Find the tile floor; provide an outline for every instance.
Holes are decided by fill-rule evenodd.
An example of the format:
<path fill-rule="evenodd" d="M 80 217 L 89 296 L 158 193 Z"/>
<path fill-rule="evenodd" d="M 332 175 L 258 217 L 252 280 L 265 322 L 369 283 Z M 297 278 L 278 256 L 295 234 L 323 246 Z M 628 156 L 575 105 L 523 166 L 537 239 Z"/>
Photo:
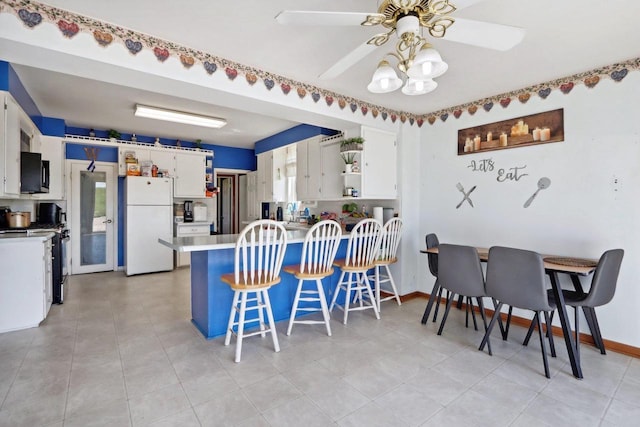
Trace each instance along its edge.
<path fill-rule="evenodd" d="M 637 425 L 640 414 L 640 361 L 614 353 L 602 356 L 591 347 L 583 346 L 584 381 L 574 379 L 561 345 L 557 359 L 551 359 L 552 379 L 545 379 L 538 345 L 520 346 L 525 330 L 514 326 L 508 342 L 493 338 L 493 357 L 476 349 L 482 334 L 463 327 L 463 313 L 453 309 L 442 336 L 436 336 L 434 323 L 424 326 L 419 323 L 426 300 L 413 300 L 399 307 L 389 300 L 383 307 L 381 320 L 377 322 L 370 312 L 354 313 L 345 328 L 338 320 L 332 320 L 333 337 L 326 336 L 322 325 L 296 325 L 290 338 L 283 334 L 287 324 L 279 323 L 281 353 L 273 353 L 270 338 L 255 337 L 245 340 L 242 363 L 233 363 L 234 346 L 224 347 L 221 339 L 206 341 L 190 323 L 189 270 L 124 278 L 123 273 L 105 273 L 70 277 L 66 302 L 61 306 L 53 306 L 47 320 L 38 328 L 0 335 L 0 426 L 201 426 L 239 425 L 244 426 L 450 426 Z"/>

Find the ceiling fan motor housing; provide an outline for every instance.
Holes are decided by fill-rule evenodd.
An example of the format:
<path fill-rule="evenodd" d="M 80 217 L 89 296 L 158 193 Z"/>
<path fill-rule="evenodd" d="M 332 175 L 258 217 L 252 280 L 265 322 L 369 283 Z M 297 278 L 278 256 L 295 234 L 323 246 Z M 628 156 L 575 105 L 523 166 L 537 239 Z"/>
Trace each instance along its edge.
<path fill-rule="evenodd" d="M 405 38 L 405 33 L 411 33 L 418 36 L 420 28 L 420 23 L 418 15 L 416 12 L 411 11 L 411 12 L 404 14 L 399 15 L 396 24 L 396 32 L 400 37 Z"/>

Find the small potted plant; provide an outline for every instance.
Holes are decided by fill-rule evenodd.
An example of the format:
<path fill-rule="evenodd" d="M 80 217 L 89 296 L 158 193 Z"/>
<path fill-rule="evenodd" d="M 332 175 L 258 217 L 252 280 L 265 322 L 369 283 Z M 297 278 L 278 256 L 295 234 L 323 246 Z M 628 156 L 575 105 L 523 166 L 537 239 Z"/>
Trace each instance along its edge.
<path fill-rule="evenodd" d="M 341 150 L 342 152 L 347 151 L 361 151 L 363 148 L 364 139 L 361 137 L 353 137 L 355 138 L 350 138 L 342 141 L 341 144 Z"/>
<path fill-rule="evenodd" d="M 352 166 L 354 162 L 355 158 L 355 153 L 345 152 L 344 152 L 340 154 L 345 164 L 345 173 L 351 173 L 352 171 Z"/>
<path fill-rule="evenodd" d="M 121 135 L 118 131 L 113 129 L 109 129 L 108 132 L 108 136 L 111 141 L 114 142 L 117 140 L 121 139 Z"/>
<path fill-rule="evenodd" d="M 200 139 L 196 139 L 194 143 L 196 147 L 198 150 L 202 149 L 202 140 Z"/>

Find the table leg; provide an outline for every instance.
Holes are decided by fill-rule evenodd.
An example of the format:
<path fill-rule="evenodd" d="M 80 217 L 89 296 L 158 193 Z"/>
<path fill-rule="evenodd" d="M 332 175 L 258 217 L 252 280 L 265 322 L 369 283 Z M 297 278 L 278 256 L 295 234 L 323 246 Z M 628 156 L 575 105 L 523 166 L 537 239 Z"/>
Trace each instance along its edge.
<path fill-rule="evenodd" d="M 428 320 L 430 312 L 434 303 L 437 298 L 437 295 L 440 287 L 437 278 L 429 297 L 428 303 L 425 309 L 421 322 L 422 324 L 426 324 Z"/>
<path fill-rule="evenodd" d="M 576 344 L 570 329 L 570 324 L 568 318 L 565 304 L 558 278 L 557 272 L 551 271 L 549 275 L 555 300 L 557 304 L 557 309 L 562 327 L 563 334 L 569 357 L 573 374 L 577 378 L 582 379 L 583 377 L 580 364 L 576 352 Z"/>

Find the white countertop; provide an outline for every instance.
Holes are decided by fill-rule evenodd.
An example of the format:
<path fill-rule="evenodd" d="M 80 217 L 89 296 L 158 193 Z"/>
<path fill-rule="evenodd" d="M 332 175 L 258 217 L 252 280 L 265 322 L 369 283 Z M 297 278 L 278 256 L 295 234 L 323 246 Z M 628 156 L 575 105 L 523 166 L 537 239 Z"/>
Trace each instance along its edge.
<path fill-rule="evenodd" d="M 0 233 L 0 244 L 7 243 L 15 243 L 25 241 L 32 241 L 36 239 L 43 241 L 50 239 L 55 235 L 55 232 L 49 231 L 38 231 L 29 233 L 23 232 L 14 232 Z"/>
<path fill-rule="evenodd" d="M 197 236 L 185 237 L 175 237 L 170 241 L 162 239 L 158 239 L 159 243 L 179 252 L 204 251 L 222 249 L 234 248 L 239 234 L 225 234 L 223 235 Z M 288 243 L 303 243 L 307 232 L 303 230 L 298 230 L 294 231 L 287 231 Z M 342 235 L 342 239 L 348 238 L 350 234 L 346 233 Z"/>

